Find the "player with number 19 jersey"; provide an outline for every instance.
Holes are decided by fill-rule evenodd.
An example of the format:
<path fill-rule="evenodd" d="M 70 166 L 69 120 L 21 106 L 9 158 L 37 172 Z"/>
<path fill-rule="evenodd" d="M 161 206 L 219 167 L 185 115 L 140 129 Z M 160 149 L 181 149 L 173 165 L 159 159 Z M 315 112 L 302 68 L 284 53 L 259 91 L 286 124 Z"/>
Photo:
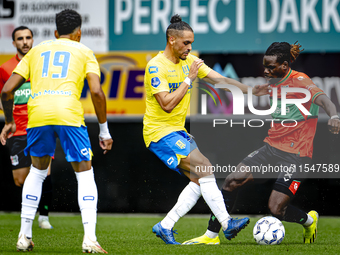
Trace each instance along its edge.
<path fill-rule="evenodd" d="M 18 74 L 27 79 L 31 76 L 31 96 L 27 104 L 28 112 L 28 128 L 52 125 L 74 126 L 76 127 L 85 126 L 84 119 L 84 111 L 80 101 L 79 101 L 87 73 L 96 73 L 100 78 L 100 71 L 98 63 L 92 51 L 81 43 L 64 38 L 60 38 L 56 40 L 45 41 L 33 48 L 24 56 L 13 72 Z"/>

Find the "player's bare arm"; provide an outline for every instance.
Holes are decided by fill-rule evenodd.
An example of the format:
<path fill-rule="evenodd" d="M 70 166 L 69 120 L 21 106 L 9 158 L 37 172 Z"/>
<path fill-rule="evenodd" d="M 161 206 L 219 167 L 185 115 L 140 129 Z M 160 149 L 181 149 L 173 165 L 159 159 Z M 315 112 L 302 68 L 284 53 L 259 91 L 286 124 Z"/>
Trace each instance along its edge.
<path fill-rule="evenodd" d="M 89 86 L 91 94 L 91 97 L 95 110 L 99 123 L 102 124 L 107 122 L 106 113 L 106 100 L 104 92 L 102 90 L 100 83 L 99 76 L 96 74 L 92 73 L 88 73 L 87 75 L 87 79 Z M 112 147 L 113 141 L 108 131 L 108 129 L 102 136 L 100 133 L 100 139 L 99 143 L 101 148 L 104 150 L 104 154 L 106 154 Z"/>
<path fill-rule="evenodd" d="M 26 81 L 23 77 L 19 75 L 14 73 L 9 79 L 4 86 L 2 91 L 1 98 L 4 113 L 5 117 L 5 126 L 4 126 L 0 135 L 0 139 L 2 144 L 4 145 L 6 144 L 6 140 L 12 136 L 15 132 L 16 131 L 16 127 L 13 116 L 13 114 L 14 92 Z"/>
<path fill-rule="evenodd" d="M 187 92 L 188 89 L 190 85 L 184 80 L 180 86 L 175 91 L 171 93 L 164 91 L 165 92 L 160 92 L 154 95 L 157 101 L 161 107 L 165 112 L 170 113 L 179 103 L 183 98 Z M 194 81 L 197 77 L 199 68 L 202 66 L 203 62 L 204 61 L 200 59 L 196 59 L 191 65 L 188 77 L 191 81 L 189 83 Z"/>
<path fill-rule="evenodd" d="M 334 134 L 339 134 L 340 128 L 340 120 L 337 112 L 336 107 L 329 98 L 325 95 L 320 95 L 315 99 L 314 103 L 323 108 L 326 112 L 331 118 L 328 121 L 328 123 L 329 131 Z"/>
<path fill-rule="evenodd" d="M 252 94 L 258 96 L 266 95 L 269 94 L 269 88 L 268 84 L 260 85 L 256 85 L 255 87 L 251 87 L 244 84 L 233 79 L 225 77 L 213 70 L 211 70 L 208 74 L 203 80 L 206 82 L 214 85 L 219 84 L 228 84 L 233 85 L 241 89 L 244 94 L 248 94 L 248 88 L 252 88 Z M 227 89 L 226 89 L 223 89 L 229 92 L 231 91 Z"/>

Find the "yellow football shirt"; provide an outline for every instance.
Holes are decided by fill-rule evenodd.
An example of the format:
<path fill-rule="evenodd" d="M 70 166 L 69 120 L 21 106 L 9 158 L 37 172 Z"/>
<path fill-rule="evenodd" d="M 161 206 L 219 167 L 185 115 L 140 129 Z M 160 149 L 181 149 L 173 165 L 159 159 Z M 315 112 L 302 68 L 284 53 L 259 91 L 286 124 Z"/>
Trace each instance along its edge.
<path fill-rule="evenodd" d="M 188 55 L 186 60 L 182 60 L 177 64 L 175 64 L 165 57 L 162 52 L 159 52 L 157 56 L 150 60 L 147 65 L 145 71 L 144 83 L 146 91 L 146 110 L 143 121 L 144 126 L 143 131 L 144 140 L 147 147 L 149 146 L 151 142 L 156 142 L 171 132 L 183 130 L 186 131 L 184 127 L 187 112 L 190 102 L 192 84 L 189 88 L 186 94 L 177 106 L 169 113 L 165 112 L 158 103 L 154 95 L 160 92 L 166 91 L 171 93 L 177 89 L 188 75 L 192 63 L 197 57 L 190 54 Z M 198 78 L 205 78 L 211 70 L 207 65 L 203 64 L 199 69 L 198 74 Z"/>
<path fill-rule="evenodd" d="M 27 104 L 28 110 L 28 128 L 50 125 L 59 125 L 74 126 L 78 127 L 84 124 L 84 111 L 81 102 L 79 101 L 84 84 L 84 80 L 88 73 L 94 73 L 100 76 L 100 72 L 99 65 L 92 51 L 87 47 L 81 43 L 64 38 L 59 38 L 61 39 L 45 41 L 30 50 L 22 59 L 13 72 L 18 74 L 26 79 L 30 78 L 31 84 L 31 96 Z"/>

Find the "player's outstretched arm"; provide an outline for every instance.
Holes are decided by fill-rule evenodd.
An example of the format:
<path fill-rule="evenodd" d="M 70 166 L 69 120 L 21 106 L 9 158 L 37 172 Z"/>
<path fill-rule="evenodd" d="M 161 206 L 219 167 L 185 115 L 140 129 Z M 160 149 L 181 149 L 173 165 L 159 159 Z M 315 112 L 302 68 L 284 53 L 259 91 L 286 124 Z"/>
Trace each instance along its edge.
<path fill-rule="evenodd" d="M 113 142 L 113 141 L 109 132 L 107 123 L 106 110 L 106 100 L 104 92 L 102 90 L 100 83 L 99 76 L 96 74 L 92 73 L 88 73 L 87 76 L 87 80 L 89 85 L 91 96 L 92 101 L 94 106 L 96 115 L 98 119 L 100 128 L 99 141 L 100 147 L 104 150 L 104 154 L 106 154 L 108 150 L 111 150 Z"/>
<path fill-rule="evenodd" d="M 4 126 L 0 135 L 0 139 L 2 144 L 4 145 L 6 144 L 6 140 L 12 136 L 15 132 L 16 131 L 16 127 L 13 116 L 13 114 L 14 92 L 26 81 L 23 77 L 18 74 L 14 73 L 5 84 L 2 90 L 1 97 L 1 99 L 5 116 L 5 126 Z"/>
<path fill-rule="evenodd" d="M 200 59 L 196 59 L 192 64 L 188 75 L 186 79 L 182 83 L 174 92 L 170 93 L 165 91 L 154 94 L 155 97 L 157 101 L 161 107 L 165 112 L 170 113 L 179 103 L 182 100 L 191 84 L 196 78 L 197 77 L 199 68 L 202 66 L 203 62 L 204 61 Z"/>
<path fill-rule="evenodd" d="M 247 94 L 249 87 L 252 91 L 252 94 L 258 96 L 266 95 L 269 94 L 269 88 L 268 84 L 260 85 L 256 85 L 254 88 L 249 86 L 230 78 L 225 77 L 213 70 L 211 70 L 208 74 L 203 80 L 206 82 L 214 85 L 219 84 L 226 84 L 233 85 L 241 89 L 244 94 Z M 226 89 L 223 89 L 229 92 L 231 91 L 227 89 Z"/>
<path fill-rule="evenodd" d="M 314 103 L 323 108 L 326 112 L 331 118 L 328 121 L 328 127 L 330 132 L 334 134 L 339 134 L 340 130 L 340 120 L 337 112 L 336 107 L 332 101 L 325 95 L 320 95 L 315 99 Z"/>

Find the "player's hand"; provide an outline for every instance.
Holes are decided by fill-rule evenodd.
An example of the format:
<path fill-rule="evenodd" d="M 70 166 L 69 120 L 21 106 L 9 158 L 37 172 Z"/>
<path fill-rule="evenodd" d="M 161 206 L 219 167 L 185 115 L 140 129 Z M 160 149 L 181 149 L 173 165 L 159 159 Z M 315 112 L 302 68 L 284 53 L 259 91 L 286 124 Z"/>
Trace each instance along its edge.
<path fill-rule="evenodd" d="M 0 140 L 3 146 L 4 145 L 5 145 L 8 138 L 12 137 L 16 130 L 16 125 L 14 121 L 6 124 L 5 124 L 0 135 Z"/>
<path fill-rule="evenodd" d="M 111 150 L 113 142 L 113 139 L 101 139 L 99 136 L 99 143 L 100 147 L 104 150 L 103 154 L 105 154 L 110 150 Z"/>
<path fill-rule="evenodd" d="M 256 85 L 254 86 L 252 91 L 253 95 L 257 96 L 261 96 L 265 95 L 270 94 L 271 88 L 268 83 L 263 85 Z"/>
<path fill-rule="evenodd" d="M 197 77 L 199 68 L 203 65 L 204 61 L 201 59 L 196 59 L 192 64 L 190 68 L 190 69 L 189 73 L 188 78 L 193 82 L 196 78 Z"/>
<path fill-rule="evenodd" d="M 328 127 L 329 131 L 333 134 L 339 134 L 340 128 L 340 119 L 329 119 L 328 122 Z"/>

